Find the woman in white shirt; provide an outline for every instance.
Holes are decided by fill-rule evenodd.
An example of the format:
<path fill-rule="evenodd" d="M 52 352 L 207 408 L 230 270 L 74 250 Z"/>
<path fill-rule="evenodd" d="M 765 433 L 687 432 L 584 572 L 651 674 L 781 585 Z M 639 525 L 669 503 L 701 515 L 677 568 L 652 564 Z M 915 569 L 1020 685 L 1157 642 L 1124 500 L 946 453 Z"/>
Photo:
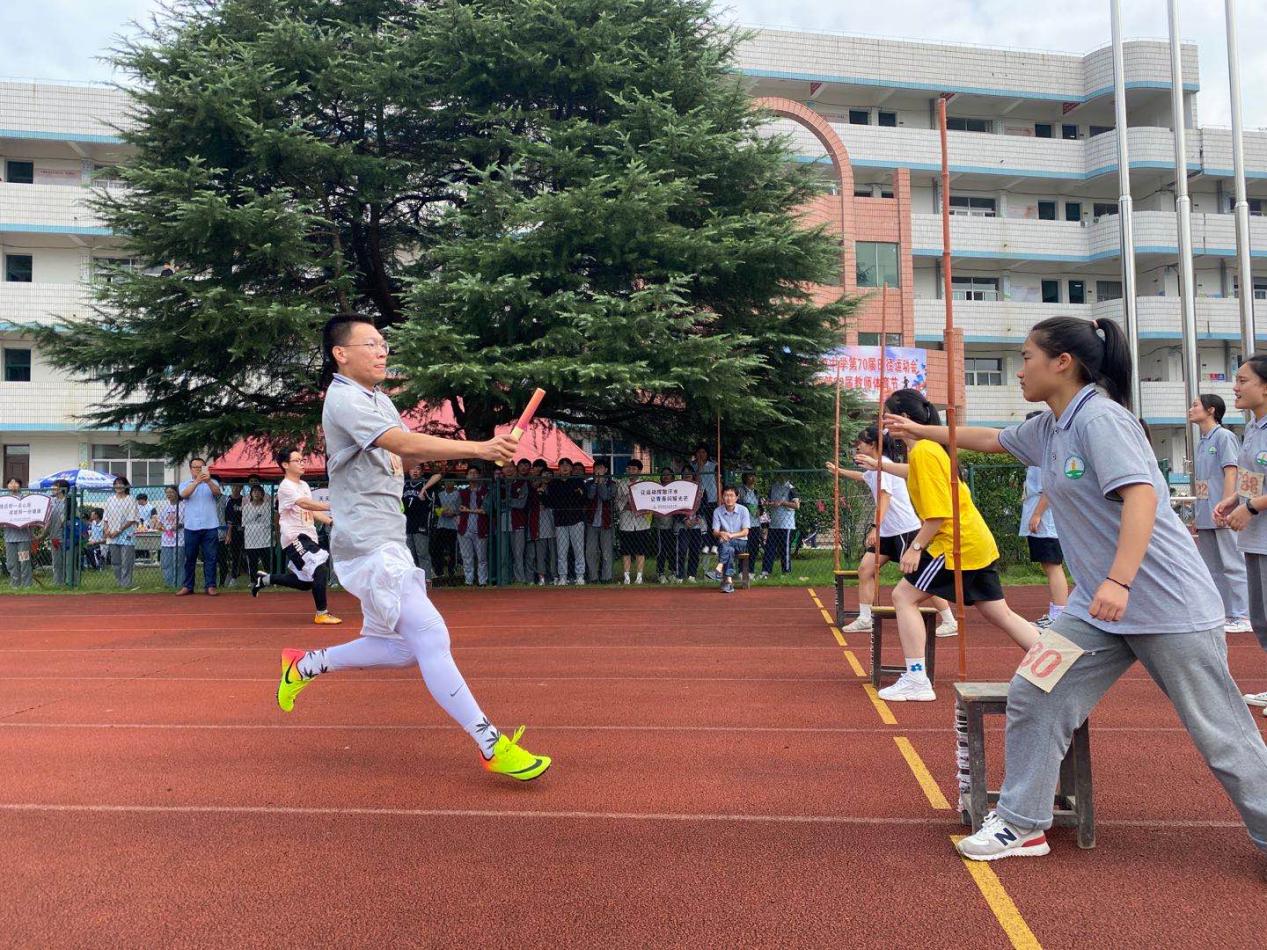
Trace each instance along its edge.
<path fill-rule="evenodd" d="M 880 475 L 878 496 L 876 488 L 877 472 L 868 467 L 864 472 L 840 468 L 839 475 L 849 480 L 865 483 L 872 498 L 876 499 L 876 523 L 870 527 L 866 540 L 866 552 L 859 564 L 859 617 L 843 628 L 843 632 L 870 632 L 873 627 L 872 609 L 877 592 L 879 570 L 891 560 L 898 561 L 920 530 L 922 522 L 914 510 L 904 479 L 886 472 Z M 939 612 L 939 623 L 935 633 L 940 637 L 956 636 L 958 630 L 957 623 L 947 601 L 935 596 L 931 603 Z M 855 442 L 855 453 L 872 460 L 880 454 L 876 426 L 870 426 L 861 432 Z M 904 455 L 902 444 L 885 434 L 883 456 L 891 461 L 901 462 Z M 834 474 L 838 467 L 832 462 L 827 462 L 827 470 Z"/>
<path fill-rule="evenodd" d="M 261 485 L 254 485 L 242 506 L 241 512 L 244 550 L 248 560 L 249 574 L 253 579 L 262 566 L 266 566 L 273 543 L 272 526 L 272 508 Z"/>

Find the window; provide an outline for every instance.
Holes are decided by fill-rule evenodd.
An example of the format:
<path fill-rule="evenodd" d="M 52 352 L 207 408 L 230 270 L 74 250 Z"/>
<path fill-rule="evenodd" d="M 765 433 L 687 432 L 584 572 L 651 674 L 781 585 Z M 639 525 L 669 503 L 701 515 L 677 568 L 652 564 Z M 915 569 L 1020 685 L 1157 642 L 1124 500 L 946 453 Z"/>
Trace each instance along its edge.
<path fill-rule="evenodd" d="M 1051 124 L 1041 123 L 1036 123 L 1034 127 L 1035 137 L 1042 138 L 1053 138 L 1053 127 Z"/>
<path fill-rule="evenodd" d="M 1060 302 L 1059 287 L 1059 281 L 1054 279 L 1045 279 L 1041 281 L 1041 299 L 1044 304 L 1052 304 Z"/>
<path fill-rule="evenodd" d="M 3 382 L 31 382 L 32 352 L 30 348 L 21 348 L 5 347 L 3 351 Z"/>
<path fill-rule="evenodd" d="M 1078 137 L 1078 126 L 1075 124 L 1062 124 L 1062 139 L 1067 140 L 1076 140 Z"/>
<path fill-rule="evenodd" d="M 965 386 L 1003 386 L 1002 358 L 969 358 L 964 360 L 965 370 Z"/>
<path fill-rule="evenodd" d="M 972 276 L 964 277 L 952 276 L 952 295 L 954 300 L 971 301 L 997 301 L 999 297 L 999 279 L 995 277 L 978 277 Z"/>
<path fill-rule="evenodd" d="M 1096 295 L 1098 300 L 1102 301 L 1117 300 L 1122 298 L 1123 290 L 1121 281 L 1103 280 L 1096 281 Z"/>
<path fill-rule="evenodd" d="M 849 124 L 866 125 L 870 125 L 870 114 L 869 110 L 864 110 L 850 109 L 848 113 L 849 119 Z"/>
<path fill-rule="evenodd" d="M 102 164 L 98 163 L 94 164 L 93 179 L 94 182 L 104 184 L 121 182 L 121 177 L 118 166 L 113 164 Z"/>
<path fill-rule="evenodd" d="M 123 475 L 128 478 L 134 488 L 142 486 L 161 486 L 165 484 L 165 462 L 161 459 L 145 458 L 136 454 L 143 446 L 131 447 L 119 444 L 92 444 L 92 470 L 113 475 Z"/>
<path fill-rule="evenodd" d="M 1254 300 L 1267 300 L 1267 279 L 1255 278 L 1253 283 L 1254 287 Z M 1239 280 L 1234 277 L 1232 287 L 1232 297 L 1239 299 Z"/>
<path fill-rule="evenodd" d="M 5 181 L 17 184 L 34 184 L 34 163 L 30 161 L 16 161 L 10 160 L 6 162 Z"/>
<path fill-rule="evenodd" d="M 1065 220 L 1069 222 L 1080 222 L 1082 211 L 1080 202 L 1068 201 L 1065 204 Z"/>
<path fill-rule="evenodd" d="M 1093 217 L 1098 218 L 1106 216 L 1118 215 L 1118 204 L 1115 202 L 1097 202 L 1093 204 Z"/>
<path fill-rule="evenodd" d="M 33 282 L 33 255 L 5 254 L 4 259 L 5 268 L 4 279 L 8 282 Z"/>
<path fill-rule="evenodd" d="M 881 199 L 892 199 L 894 196 L 892 191 L 881 190 L 880 195 Z"/>
<path fill-rule="evenodd" d="M 995 199 L 952 195 L 950 199 L 950 214 L 955 215 L 962 215 L 982 217 L 996 217 L 996 204 Z"/>
<path fill-rule="evenodd" d="M 855 244 L 857 287 L 879 287 L 886 284 L 891 287 L 899 287 L 898 245 L 894 243 L 872 242 L 860 242 Z"/>
<path fill-rule="evenodd" d="M 1089 136 L 1094 137 L 1115 131 L 1113 126 L 1105 126 L 1091 125 L 1089 128 Z"/>
<path fill-rule="evenodd" d="M 1085 304 L 1085 282 L 1081 280 L 1068 280 L 1068 303 L 1073 304 Z"/>
<path fill-rule="evenodd" d="M 947 117 L 947 130 L 952 131 L 963 131 L 985 133 L 991 133 L 993 129 L 993 121 L 988 119 L 976 119 L 961 117 Z"/>
<path fill-rule="evenodd" d="M 134 272 L 141 269 L 139 260 L 134 258 L 119 258 L 103 256 L 94 256 L 91 261 L 90 279 L 94 282 L 108 284 L 122 276 L 122 272 Z"/>
<path fill-rule="evenodd" d="M 882 127 L 897 127 L 897 117 L 895 112 L 879 111 L 877 124 Z"/>
<path fill-rule="evenodd" d="M 3 481 L 7 483 L 10 478 L 18 478 L 25 484 L 29 484 L 30 478 L 30 444 L 10 444 L 3 447 Z"/>
<path fill-rule="evenodd" d="M 859 332 L 858 339 L 860 346 L 879 346 L 880 333 L 876 332 Z M 886 333 L 886 346 L 893 347 L 901 347 L 903 342 L 901 333 Z"/>
<path fill-rule="evenodd" d="M 591 438 L 584 440 L 583 447 L 597 462 L 605 462 L 608 466 L 609 474 L 618 476 L 624 474 L 627 463 L 633 456 L 633 444 L 629 442 L 603 438 Z"/>
<path fill-rule="evenodd" d="M 1038 208 L 1038 216 L 1040 220 L 1056 220 L 1056 201 L 1039 201 L 1037 206 Z"/>

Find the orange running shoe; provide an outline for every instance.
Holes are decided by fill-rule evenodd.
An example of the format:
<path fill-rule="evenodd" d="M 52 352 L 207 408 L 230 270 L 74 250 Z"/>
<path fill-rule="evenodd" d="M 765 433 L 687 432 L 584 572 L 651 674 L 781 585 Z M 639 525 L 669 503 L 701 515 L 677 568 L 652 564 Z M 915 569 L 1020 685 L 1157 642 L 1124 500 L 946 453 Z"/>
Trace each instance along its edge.
<path fill-rule="evenodd" d="M 320 625 L 328 625 L 341 624 L 343 621 L 339 618 L 332 615 L 327 612 L 317 612 L 314 617 L 313 623 Z"/>

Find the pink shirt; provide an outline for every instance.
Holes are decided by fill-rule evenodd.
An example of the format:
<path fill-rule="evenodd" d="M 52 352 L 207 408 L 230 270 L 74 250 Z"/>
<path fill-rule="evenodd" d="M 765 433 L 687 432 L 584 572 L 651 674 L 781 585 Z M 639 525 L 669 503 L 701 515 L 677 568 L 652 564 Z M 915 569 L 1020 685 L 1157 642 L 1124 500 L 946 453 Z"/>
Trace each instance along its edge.
<path fill-rule="evenodd" d="M 317 538 L 312 513 L 298 506 L 296 502 L 302 499 L 311 500 L 312 495 L 311 490 L 305 482 L 283 479 L 277 492 L 279 519 L 280 542 L 283 547 L 290 545 L 301 535 L 305 535 L 315 542 Z"/>

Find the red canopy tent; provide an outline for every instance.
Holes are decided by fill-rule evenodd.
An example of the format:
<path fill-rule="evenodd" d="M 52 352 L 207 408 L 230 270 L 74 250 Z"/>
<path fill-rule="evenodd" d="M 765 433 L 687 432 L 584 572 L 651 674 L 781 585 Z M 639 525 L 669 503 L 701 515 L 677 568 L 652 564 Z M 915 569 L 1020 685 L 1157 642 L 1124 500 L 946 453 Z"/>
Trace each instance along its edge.
<path fill-rule="evenodd" d="M 552 470 L 561 458 L 584 462 L 587 467 L 593 465 L 593 458 L 582 450 L 570 437 L 548 419 L 536 418 L 521 439 L 514 461 L 544 459 Z M 214 477 L 227 480 L 240 480 L 255 474 L 263 479 L 281 479 L 282 473 L 266 446 L 253 438 L 239 442 L 212 464 L 210 470 Z M 456 438 L 462 435 L 450 403 L 446 401 L 440 408 L 432 408 L 422 405 L 403 414 L 402 419 L 410 429 L 444 437 Z M 305 457 L 307 476 L 320 479 L 326 476 L 325 456 L 313 454 Z M 510 433 L 513 423 L 497 426 L 497 434 Z"/>

